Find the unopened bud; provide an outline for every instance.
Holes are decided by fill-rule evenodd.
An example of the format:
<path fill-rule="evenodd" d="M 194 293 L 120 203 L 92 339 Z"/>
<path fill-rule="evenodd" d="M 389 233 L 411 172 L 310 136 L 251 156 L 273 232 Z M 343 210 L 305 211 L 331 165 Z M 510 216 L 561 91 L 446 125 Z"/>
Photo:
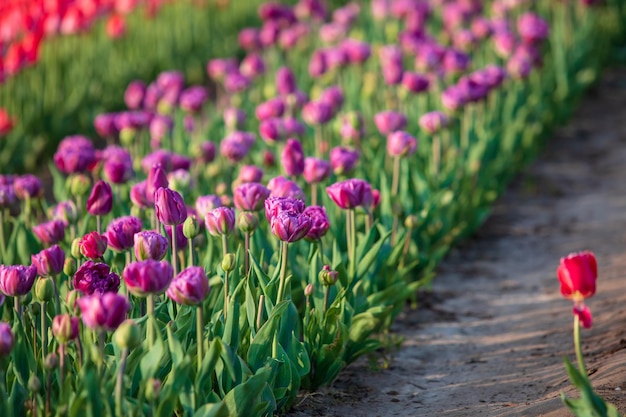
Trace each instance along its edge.
<path fill-rule="evenodd" d="M 162 384 L 161 381 L 154 378 L 150 378 L 147 382 L 145 393 L 146 400 L 149 402 L 156 402 L 160 396 L 160 392 Z"/>
<path fill-rule="evenodd" d="M 304 293 L 305 297 L 309 297 L 312 295 L 314 287 L 313 288 L 313 284 L 308 284 L 305 288 Z"/>
<path fill-rule="evenodd" d="M 91 182 L 88 176 L 81 174 L 72 174 L 66 181 L 66 187 L 69 191 L 72 196 L 77 197 L 81 197 L 86 195 L 91 189 Z"/>
<path fill-rule="evenodd" d="M 70 253 L 73 257 L 77 259 L 81 259 L 82 255 L 80 251 L 80 240 L 82 239 L 77 237 L 72 241 L 70 249 Z"/>
<path fill-rule="evenodd" d="M 195 237 L 200 233 L 201 229 L 201 225 L 198 220 L 196 215 L 190 215 L 185 221 L 183 225 L 183 234 L 186 238 L 191 239 Z"/>
<path fill-rule="evenodd" d="M 52 352 L 47 355 L 44 362 L 44 365 L 46 369 L 51 370 L 56 369 L 58 365 L 59 361 L 58 355 L 56 353 Z"/>
<path fill-rule="evenodd" d="M 132 320 L 128 319 L 121 323 L 117 330 L 115 332 L 113 336 L 115 342 L 119 347 L 124 348 L 132 349 L 137 346 L 141 343 L 141 333 L 139 328 L 137 324 Z"/>
<path fill-rule="evenodd" d="M 75 258 L 67 257 L 64 263 L 63 271 L 68 277 L 72 277 L 76 272 L 77 267 Z"/>
<path fill-rule="evenodd" d="M 42 277 L 38 279 L 38 280 L 35 286 L 35 294 L 38 300 L 44 302 L 50 301 L 54 296 L 54 284 L 51 277 Z"/>
<path fill-rule="evenodd" d="M 238 217 L 237 221 L 237 225 L 240 231 L 244 233 L 250 233 L 254 231 L 258 226 L 259 222 L 259 218 L 257 212 L 241 212 Z"/>
<path fill-rule="evenodd" d="M 324 286 L 334 286 L 337 281 L 338 277 L 338 272 L 331 269 L 329 265 L 324 265 L 323 269 L 322 269 L 318 275 L 318 278 Z"/>
<path fill-rule="evenodd" d="M 231 253 L 227 253 L 224 257 L 221 264 L 222 268 L 225 272 L 229 272 L 234 270 L 236 262 L 235 255 Z"/>
<path fill-rule="evenodd" d="M 406 217 L 404 224 L 406 228 L 413 229 L 417 227 L 418 225 L 418 220 L 417 216 L 413 215 L 410 215 Z"/>
<path fill-rule="evenodd" d="M 41 383 L 39 379 L 36 375 L 35 376 L 34 374 L 29 377 L 27 385 L 28 385 L 28 388 L 31 393 L 37 393 L 40 391 L 41 387 Z"/>

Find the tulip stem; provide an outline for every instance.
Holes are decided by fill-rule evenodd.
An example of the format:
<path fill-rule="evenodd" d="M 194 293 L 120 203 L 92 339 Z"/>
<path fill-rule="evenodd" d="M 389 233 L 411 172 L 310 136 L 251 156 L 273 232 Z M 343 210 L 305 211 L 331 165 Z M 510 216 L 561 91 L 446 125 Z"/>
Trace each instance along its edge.
<path fill-rule="evenodd" d="M 324 312 L 326 312 L 328 308 L 328 305 L 330 293 L 330 286 L 326 285 L 324 285 Z"/>
<path fill-rule="evenodd" d="M 172 255 L 172 264 L 174 275 L 175 277 L 177 274 L 177 258 L 176 237 L 176 225 L 172 225 L 171 227 L 172 243 L 171 241 Z"/>
<path fill-rule="evenodd" d="M 350 223 L 350 237 L 351 241 L 350 248 L 351 251 L 350 256 L 350 279 L 353 280 L 355 279 L 356 271 L 356 211 L 354 208 L 349 211 L 349 216 L 351 220 Z"/>
<path fill-rule="evenodd" d="M 323 154 L 322 149 L 322 132 L 320 124 L 316 124 L 314 128 L 315 142 L 315 153 L 316 157 L 321 158 Z"/>
<path fill-rule="evenodd" d="M 155 304 L 154 306 L 154 296 L 151 294 L 147 296 L 147 309 L 148 319 L 146 323 L 147 327 L 147 336 L 150 350 L 154 344 L 154 329 L 153 325 Z"/>
<path fill-rule="evenodd" d="M 440 139 L 438 135 L 432 135 L 432 153 L 433 171 L 433 175 L 434 183 L 438 185 L 438 180 L 439 170 L 441 155 L 441 143 Z"/>
<path fill-rule="evenodd" d="M 250 262 L 250 239 L 251 235 L 250 232 L 245 232 L 244 235 L 244 275 L 247 276 L 249 272 Z"/>
<path fill-rule="evenodd" d="M 317 182 L 316 184 L 315 182 L 311 184 L 311 191 L 312 201 L 311 205 L 314 206 L 318 205 L 317 204 Z"/>
<path fill-rule="evenodd" d="M 580 373 L 587 376 L 587 373 L 582 353 L 580 337 L 580 319 L 578 315 L 575 315 L 574 320 L 574 337 L 575 351 L 579 368 Z"/>
<path fill-rule="evenodd" d="M 65 362 L 65 343 L 61 343 L 58 348 L 59 356 L 59 397 L 61 401 L 64 397 L 63 392 L 64 392 Z"/>
<path fill-rule="evenodd" d="M 348 212 L 346 215 L 346 243 L 347 251 L 349 255 L 350 256 L 352 252 L 351 249 L 351 225 L 350 227 L 351 221 L 351 217 Z"/>
<path fill-rule="evenodd" d="M 224 318 L 225 322 L 228 314 L 229 296 L 229 276 L 230 272 L 229 271 L 225 271 L 224 282 L 224 305 L 223 310 Z"/>
<path fill-rule="evenodd" d="M 223 257 L 224 257 L 228 254 L 228 250 L 227 237 L 224 233 L 221 237 L 222 239 L 222 245 Z"/>
<path fill-rule="evenodd" d="M 0 212 L 0 247 L 2 258 L 2 263 L 8 263 L 6 253 L 7 255 L 7 251 L 5 237 L 5 233 L 4 226 L 6 214 L 6 209 L 1 209 Z"/>
<path fill-rule="evenodd" d="M 123 394 L 123 379 L 125 371 L 127 359 L 129 352 L 128 348 L 126 347 L 122 350 L 119 368 L 116 381 L 115 396 L 115 401 L 116 415 L 120 416 L 124 415 L 123 410 L 122 404 Z"/>
<path fill-rule="evenodd" d="M 259 331 L 263 323 L 263 314 L 265 298 L 265 295 L 261 294 L 259 300 L 259 304 L 257 312 L 256 323 L 256 328 L 257 332 Z"/>
<path fill-rule="evenodd" d="M 288 246 L 288 242 L 284 241 L 281 241 L 281 268 L 280 272 L 278 293 L 276 301 L 276 306 L 282 301 L 284 297 L 286 277 L 287 277 L 287 264 Z"/>
<path fill-rule="evenodd" d="M 199 304 L 196 308 L 196 328 L 197 350 L 197 364 L 198 374 L 200 374 L 202 368 L 203 358 L 203 331 L 204 327 L 203 310 L 203 305 Z"/>
<path fill-rule="evenodd" d="M 102 224 L 101 217 L 102 216 L 98 215 L 96 217 L 97 226 L 97 230 L 98 234 L 101 234 Z"/>
<path fill-rule="evenodd" d="M 189 267 L 194 265 L 194 256 L 193 243 L 193 239 L 189 238 L 191 239 L 188 239 L 188 247 L 189 251 L 188 258 L 188 264 L 187 266 Z"/>
<path fill-rule="evenodd" d="M 393 162 L 393 167 L 391 197 L 393 198 L 397 196 L 399 187 L 400 166 L 400 162 L 401 160 L 399 156 L 395 156 Z"/>
<path fill-rule="evenodd" d="M 47 353 L 47 337 L 46 314 L 46 302 L 41 300 L 41 316 L 40 320 L 41 330 L 42 355 L 42 360 L 44 363 Z"/>

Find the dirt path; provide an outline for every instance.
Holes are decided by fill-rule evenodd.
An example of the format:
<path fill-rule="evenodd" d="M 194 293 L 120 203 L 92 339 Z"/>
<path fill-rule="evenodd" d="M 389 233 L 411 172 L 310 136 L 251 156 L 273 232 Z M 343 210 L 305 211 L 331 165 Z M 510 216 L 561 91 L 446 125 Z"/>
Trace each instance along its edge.
<path fill-rule="evenodd" d="M 600 86 L 584 101 L 568 127 L 559 130 L 539 160 L 527 169 L 496 206 L 491 217 L 473 240 L 451 254 L 441 266 L 426 307 L 403 314 L 395 323 L 392 332 L 404 338 L 403 346 L 393 354 L 386 369 L 375 372 L 365 359 L 347 368 L 331 388 L 312 395 L 304 395 L 301 404 L 289 415 L 294 417 L 317 416 L 569 416 L 559 400 L 560 391 L 571 393 L 561 358 L 566 355 L 573 359 L 571 303 L 561 298 L 555 272 L 561 257 L 573 251 L 588 249 L 595 251 L 599 266 L 598 292 L 588 303 L 594 315 L 593 329 L 583 331 L 583 347 L 594 387 L 625 414 L 626 410 L 626 71 L 608 73 Z"/>

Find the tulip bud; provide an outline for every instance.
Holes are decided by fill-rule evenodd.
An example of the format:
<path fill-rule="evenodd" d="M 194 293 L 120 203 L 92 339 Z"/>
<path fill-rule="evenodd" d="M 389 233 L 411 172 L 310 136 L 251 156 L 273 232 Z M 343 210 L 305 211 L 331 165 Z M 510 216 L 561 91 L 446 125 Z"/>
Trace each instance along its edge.
<path fill-rule="evenodd" d="M 35 294 L 38 300 L 46 302 L 51 300 L 54 296 L 55 293 L 54 288 L 54 283 L 50 277 L 41 277 L 35 285 Z"/>
<path fill-rule="evenodd" d="M 59 343 L 64 344 L 71 340 L 76 339 L 79 334 L 79 322 L 80 322 L 78 317 L 73 317 L 68 314 L 64 314 L 55 316 L 52 322 L 52 332 L 55 337 Z M 70 295 L 68 293 L 68 298 Z"/>
<path fill-rule="evenodd" d="M 205 222 L 208 232 L 213 236 L 218 236 L 227 235 L 231 233 L 234 227 L 235 219 L 235 213 L 233 209 L 226 207 L 218 207 L 207 214 L 205 218 Z"/>
<path fill-rule="evenodd" d="M 324 286 L 333 286 L 336 284 L 338 277 L 338 272 L 331 269 L 329 265 L 324 265 L 323 269 L 322 269 L 318 275 L 318 278 Z"/>
<path fill-rule="evenodd" d="M 111 186 L 104 181 L 100 180 L 95 184 L 89 197 L 86 205 L 88 213 L 94 216 L 100 216 L 108 214 L 112 210 L 113 202 L 113 196 Z"/>
<path fill-rule="evenodd" d="M 199 234 L 201 230 L 201 226 L 196 216 L 191 214 L 185 221 L 183 225 L 183 234 L 187 239 L 192 239 Z"/>
<path fill-rule="evenodd" d="M 145 391 L 145 397 L 148 402 L 155 402 L 159 399 L 162 382 L 154 378 L 150 378 L 147 383 Z"/>
<path fill-rule="evenodd" d="M 9 324 L 4 322 L 0 322 L 0 358 L 4 357 L 9 355 L 12 349 L 14 342 L 14 337 L 11 328 Z"/>
<path fill-rule="evenodd" d="M 63 271 L 66 275 L 72 277 L 75 273 L 77 268 L 77 264 L 76 259 L 68 257 L 64 262 Z"/>
<path fill-rule="evenodd" d="M 27 385 L 30 392 L 33 393 L 38 393 L 41 389 L 41 383 L 39 379 L 36 375 L 32 374 L 31 375 L 30 377 L 29 377 Z"/>
<path fill-rule="evenodd" d="M 231 253 L 227 253 L 224 257 L 221 264 L 222 268 L 225 272 L 229 272 L 234 270 L 236 263 L 235 255 Z"/>
<path fill-rule="evenodd" d="M 140 330 L 137 324 L 132 320 L 128 319 L 122 322 L 115 332 L 113 336 L 114 341 L 119 347 L 124 348 L 133 349 L 141 343 L 142 338 Z"/>
<path fill-rule="evenodd" d="M 309 297 L 313 294 L 313 290 L 314 290 L 313 284 L 308 284 L 305 288 L 304 293 L 305 297 Z"/>
<path fill-rule="evenodd" d="M 182 196 L 175 191 L 165 188 L 160 188 L 155 191 L 154 197 L 156 213 L 157 217 L 162 224 L 167 225 L 175 225 L 182 224 L 185 220 L 187 216 L 187 211 Z"/>
<path fill-rule="evenodd" d="M 70 253 L 73 257 L 77 259 L 81 257 L 80 243 L 82 239 L 78 237 L 72 241 L 70 249 Z"/>
<path fill-rule="evenodd" d="M 77 306 L 77 299 L 79 298 L 80 294 L 77 290 L 72 290 L 67 293 L 66 298 L 65 300 L 67 305 L 70 310 L 74 310 Z"/>
<path fill-rule="evenodd" d="M 406 228 L 412 229 L 416 228 L 419 224 L 419 222 L 417 216 L 413 215 L 410 215 L 406 217 L 404 224 Z"/>
<path fill-rule="evenodd" d="M 238 215 L 237 224 L 240 231 L 244 233 L 250 233 L 254 231 L 258 226 L 259 222 L 259 218 L 257 212 L 242 212 Z"/>
<path fill-rule="evenodd" d="M 46 357 L 44 361 L 44 367 L 49 370 L 53 370 L 56 369 L 59 363 L 59 358 L 57 354 L 53 352 L 50 352 Z"/>
<path fill-rule="evenodd" d="M 70 193 L 74 197 L 82 197 L 86 195 L 89 191 L 91 184 L 89 177 L 84 174 L 72 174 L 66 181 L 66 187 Z"/>

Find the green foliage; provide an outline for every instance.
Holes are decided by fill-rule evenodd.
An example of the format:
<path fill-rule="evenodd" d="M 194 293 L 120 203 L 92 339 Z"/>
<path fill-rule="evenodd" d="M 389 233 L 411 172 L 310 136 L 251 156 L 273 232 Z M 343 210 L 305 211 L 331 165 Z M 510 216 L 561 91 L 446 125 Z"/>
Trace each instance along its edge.
<path fill-rule="evenodd" d="M 580 392 L 582 398 L 576 399 L 568 398 L 562 393 L 561 396 L 563 402 L 576 417 L 620 417 L 621 415 L 613 404 L 608 404 L 599 396 L 595 393 L 587 376 L 582 374 L 567 358 L 563 359 L 571 382 Z"/>

